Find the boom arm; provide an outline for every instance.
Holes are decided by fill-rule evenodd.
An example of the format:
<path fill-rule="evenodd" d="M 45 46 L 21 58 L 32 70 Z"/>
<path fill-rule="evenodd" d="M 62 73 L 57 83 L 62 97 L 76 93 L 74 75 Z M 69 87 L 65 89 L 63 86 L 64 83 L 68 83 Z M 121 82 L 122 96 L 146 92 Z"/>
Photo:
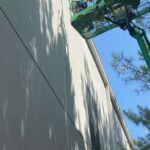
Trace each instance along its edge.
<path fill-rule="evenodd" d="M 138 27 L 134 26 L 133 26 L 128 29 L 128 30 L 131 36 L 136 39 L 139 45 L 144 58 L 146 62 L 149 69 L 150 69 L 150 43 L 148 39 L 144 30 Z"/>
<path fill-rule="evenodd" d="M 94 0 L 97 2 L 92 5 L 84 7 L 78 4 L 78 2 L 85 1 L 85 0 L 77 0 L 72 3 L 71 7 L 73 11 L 72 12 L 73 16 L 71 18 L 71 23 L 74 27 L 84 38 L 89 39 L 101 34 L 114 28 L 119 26 L 121 29 L 125 30 L 127 29 L 132 37 L 136 39 L 139 45 L 145 60 L 150 71 L 150 43 L 148 39 L 144 30 L 136 26 L 132 23 L 132 19 L 133 20 L 148 13 L 150 13 L 150 1 L 146 2 L 146 3 L 139 6 L 140 2 L 140 0 Z M 93 0 L 86 0 L 87 1 L 91 1 L 95 2 Z"/>

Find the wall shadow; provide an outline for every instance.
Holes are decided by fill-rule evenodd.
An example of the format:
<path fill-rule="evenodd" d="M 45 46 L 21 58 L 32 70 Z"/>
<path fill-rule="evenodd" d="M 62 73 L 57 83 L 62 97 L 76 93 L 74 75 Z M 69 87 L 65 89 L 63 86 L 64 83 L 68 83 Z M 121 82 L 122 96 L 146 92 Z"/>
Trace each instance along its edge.
<path fill-rule="evenodd" d="M 82 82 L 82 87 L 85 99 L 85 103 L 84 104 L 87 109 L 87 112 L 89 120 L 89 122 L 90 136 L 88 132 L 87 133 L 87 137 L 90 138 L 90 143 L 92 146 L 92 150 L 125 150 L 127 146 L 127 144 L 125 138 L 126 137 L 123 137 L 124 132 L 117 117 L 116 113 L 112 107 L 112 105 L 110 101 L 110 99 L 99 99 L 101 98 L 97 95 L 103 94 L 101 95 L 106 95 L 106 93 L 102 93 L 100 90 L 98 94 L 97 92 L 97 88 L 96 90 L 92 81 L 91 75 L 90 73 L 88 64 L 86 59 L 84 59 L 85 72 L 86 76 L 81 76 Z M 106 103 L 106 105 L 103 104 Z M 107 109 L 106 107 L 107 105 Z"/>
<path fill-rule="evenodd" d="M 91 77 L 88 64 L 86 59 L 84 59 L 84 66 L 86 74 L 86 78 L 81 75 L 82 84 L 84 91 L 82 91 L 85 98 L 84 105 L 87 112 L 89 128 L 89 132 L 87 131 L 85 140 L 80 130 L 75 129 L 75 121 L 77 117 L 77 114 L 75 106 L 75 92 L 72 83 L 72 72 L 69 59 L 68 36 L 66 30 L 64 15 L 62 6 L 65 3 L 60 0 L 58 6 L 56 7 L 56 1 L 48 0 L 17 0 L 13 1 L 7 0 L 3 1 L 1 0 L 0 3 L 1 7 L 12 23 L 16 30 L 20 37 L 18 37 L 13 30 L 7 19 L 3 15 L 2 11 L 0 11 L 1 22 L 0 27 L 1 36 L 0 37 L 0 73 L 0 140 L 0 149 L 3 150 L 56 150 L 85 150 L 85 141 L 89 149 L 96 150 L 112 150 L 112 144 L 114 150 L 120 149 L 116 145 L 116 141 L 123 139 L 119 125 L 116 125 L 117 119 L 112 111 L 109 119 L 104 117 L 105 109 L 103 105 L 99 105 L 99 99 L 98 94 L 95 89 Z M 22 40 L 18 40 L 21 36 Z"/>
<path fill-rule="evenodd" d="M 3 38 L 1 35 L 0 45 L 1 49 L 0 72 L 3 72 L 0 76 L 1 85 L 0 86 L 0 149 L 3 150 L 47 150 L 51 149 L 60 150 L 79 150 L 77 149 L 85 150 L 85 144 L 81 132 L 75 128 L 74 124 L 76 116 L 74 102 L 74 92 L 71 86 L 71 73 L 68 55 L 68 44 L 67 35 L 64 22 L 63 14 L 63 10 L 57 10 L 58 15 L 57 34 L 54 33 L 53 20 L 54 15 L 52 1 L 34 0 L 32 1 L 28 0 L 11 2 L 6 0 L 6 1 L 0 2 L 3 9 L 18 33 L 20 37 L 17 36 L 8 21 L 3 14 L 2 11 L 0 12 L 3 24 L 0 25 L 1 27 L 0 32 L 3 33 Z M 67 106 L 71 108 L 71 118 L 69 117 L 65 107 L 66 100 L 69 96 L 71 101 Z M 22 41 L 18 39 L 21 37 Z M 66 78 L 66 72 L 68 73 Z M 33 57 L 32 59 L 29 54 Z"/>

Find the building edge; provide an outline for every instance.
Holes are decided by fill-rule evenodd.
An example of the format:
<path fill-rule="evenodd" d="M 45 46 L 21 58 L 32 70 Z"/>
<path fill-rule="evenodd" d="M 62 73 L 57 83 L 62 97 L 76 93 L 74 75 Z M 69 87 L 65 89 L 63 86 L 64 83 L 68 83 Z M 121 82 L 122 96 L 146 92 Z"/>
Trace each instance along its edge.
<path fill-rule="evenodd" d="M 131 135 L 130 135 L 125 122 L 123 119 L 123 117 L 119 106 L 117 102 L 117 100 L 112 89 L 106 74 L 104 70 L 104 68 L 101 60 L 97 52 L 96 46 L 95 45 L 93 41 L 94 40 L 86 40 L 86 42 L 87 44 L 91 54 L 95 63 L 99 73 L 102 78 L 103 82 L 105 86 L 105 88 L 109 88 L 110 93 L 110 97 L 112 105 L 116 113 L 120 123 L 126 136 L 130 146 L 132 150 L 134 150 L 134 146 L 133 141 L 131 137 Z"/>

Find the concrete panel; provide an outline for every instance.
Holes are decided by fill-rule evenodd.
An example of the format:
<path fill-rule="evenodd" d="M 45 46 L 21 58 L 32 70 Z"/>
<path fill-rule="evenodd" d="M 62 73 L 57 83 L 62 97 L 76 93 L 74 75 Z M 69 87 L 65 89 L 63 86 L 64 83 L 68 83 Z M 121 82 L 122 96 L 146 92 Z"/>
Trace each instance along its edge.
<path fill-rule="evenodd" d="M 65 150 L 67 149 L 67 135 L 67 127 L 68 129 L 66 116 L 64 110 L 47 84 L 41 75 L 37 68 L 24 48 L 8 24 L 1 12 L 0 15 L 0 33 L 4 36 L 0 36 L 0 75 L 0 150 L 47 150 L 51 149 L 60 150 L 60 149 Z M 70 145 L 70 147 L 76 146 L 73 142 L 74 145 Z M 77 140 L 75 144 L 78 144 Z M 72 135 L 77 133 L 72 133 Z"/>
<path fill-rule="evenodd" d="M 12 23 L 14 27 L 21 37 L 32 55 L 35 59 L 51 84 L 57 89 L 57 93 L 63 104 L 65 97 L 64 91 L 65 81 L 65 70 L 64 61 L 66 58 L 67 42 L 66 37 L 66 33 L 65 29 L 62 8 L 62 2 L 59 0 L 54 1 L 50 0 L 17 0 L 13 1 L 5 0 L 6 1 L 1 0 L 0 4 L 3 10 L 6 14 Z"/>
<path fill-rule="evenodd" d="M 89 49 L 86 43 L 70 25 L 69 0 L 16 0 L 12 1 L 8 0 L 0 0 L 0 29 L 1 33 L 0 38 L 0 87 L 0 121 L 3 121 L 0 125 L 0 149 L 5 150 L 38 150 L 42 149 L 86 150 L 96 149 L 109 150 L 120 150 L 118 143 L 124 148 L 130 149 L 128 145 L 126 137 L 111 102 L 109 93 L 108 93 Z"/>
<path fill-rule="evenodd" d="M 81 131 L 77 130 L 74 126 L 70 120 L 71 119 L 68 119 L 66 125 L 67 123 L 67 135 L 68 139 L 67 142 L 68 140 L 67 145 L 67 149 L 70 150 L 85 150 L 90 148 L 87 148 L 86 144 L 82 135 Z"/>

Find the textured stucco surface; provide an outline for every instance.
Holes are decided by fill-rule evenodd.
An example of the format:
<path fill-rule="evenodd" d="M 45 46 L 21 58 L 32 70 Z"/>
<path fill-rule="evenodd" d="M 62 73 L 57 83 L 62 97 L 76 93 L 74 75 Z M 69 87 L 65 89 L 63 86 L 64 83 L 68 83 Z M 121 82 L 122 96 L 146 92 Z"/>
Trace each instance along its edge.
<path fill-rule="evenodd" d="M 112 105 L 110 98 L 109 93 L 102 80 L 89 49 L 84 39 L 80 37 L 78 33 L 70 26 L 69 0 L 0 0 L 0 76 L 0 149 L 3 150 L 84 150 L 121 150 L 125 149 L 130 150 L 129 144 Z"/>

